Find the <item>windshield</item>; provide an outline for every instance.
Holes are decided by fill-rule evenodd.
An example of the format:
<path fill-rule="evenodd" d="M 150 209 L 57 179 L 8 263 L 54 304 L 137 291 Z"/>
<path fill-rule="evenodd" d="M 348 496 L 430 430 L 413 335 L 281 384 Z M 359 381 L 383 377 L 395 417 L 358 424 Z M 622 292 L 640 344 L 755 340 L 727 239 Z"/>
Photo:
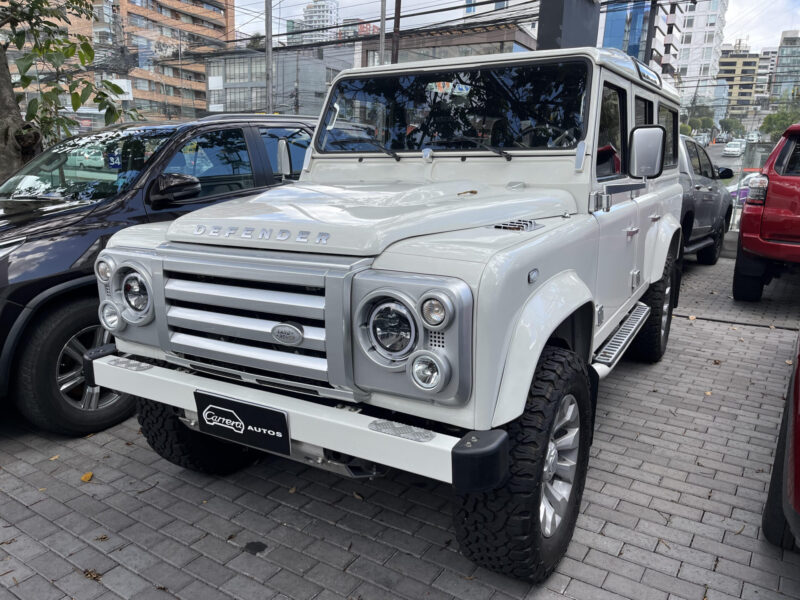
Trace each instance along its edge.
<path fill-rule="evenodd" d="M 73 138 L 56 145 L 35 158 L 0 186 L 0 202 L 48 204 L 67 201 L 80 202 L 93 202 L 107 198 L 130 188 L 152 155 L 174 134 L 174 130 L 155 129 L 151 130 L 135 129 L 124 129 Z"/>
<path fill-rule="evenodd" d="M 584 60 L 473 69 L 356 77 L 340 80 L 332 92 L 318 132 L 317 150 L 328 153 L 357 152 L 417 151 L 425 148 L 436 150 L 483 150 L 490 148 L 537 150 L 574 148 L 584 136 L 586 97 L 589 68 Z"/>

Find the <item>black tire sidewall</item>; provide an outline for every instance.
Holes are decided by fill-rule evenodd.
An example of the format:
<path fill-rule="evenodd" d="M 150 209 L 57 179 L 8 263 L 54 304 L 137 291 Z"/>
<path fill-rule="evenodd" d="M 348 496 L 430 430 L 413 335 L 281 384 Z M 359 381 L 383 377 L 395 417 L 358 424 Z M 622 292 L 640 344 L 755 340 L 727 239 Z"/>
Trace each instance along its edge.
<path fill-rule="evenodd" d="M 99 323 L 97 315 L 98 301 L 87 298 L 73 300 L 40 318 L 30 330 L 28 338 L 29 343 L 19 358 L 20 374 L 16 388 L 15 401 L 23 414 L 37 425 L 49 430 L 72 435 L 82 435 L 105 429 L 132 415 L 135 408 L 135 399 L 125 394 L 110 406 L 91 411 L 82 410 L 69 404 L 61 395 L 55 377 L 59 355 L 67 341 L 82 329 Z M 28 406 L 33 402 L 37 406 Z"/>

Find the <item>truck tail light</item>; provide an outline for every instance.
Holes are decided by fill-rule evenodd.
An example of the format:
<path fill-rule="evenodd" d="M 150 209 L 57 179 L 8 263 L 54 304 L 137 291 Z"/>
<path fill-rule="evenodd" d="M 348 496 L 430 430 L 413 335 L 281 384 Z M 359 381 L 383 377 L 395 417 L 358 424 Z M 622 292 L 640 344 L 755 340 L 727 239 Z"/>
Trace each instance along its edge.
<path fill-rule="evenodd" d="M 752 178 L 749 184 L 748 196 L 746 202 L 747 204 L 756 205 L 763 205 L 766 198 L 768 185 L 769 181 L 767 177 L 762 175 L 762 176 Z"/>

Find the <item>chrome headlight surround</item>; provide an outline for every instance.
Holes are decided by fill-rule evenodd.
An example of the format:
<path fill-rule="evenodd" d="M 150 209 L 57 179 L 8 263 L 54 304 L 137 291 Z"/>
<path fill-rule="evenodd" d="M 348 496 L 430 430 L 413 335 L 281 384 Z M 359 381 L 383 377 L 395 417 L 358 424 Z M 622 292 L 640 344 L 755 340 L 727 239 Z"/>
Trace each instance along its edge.
<path fill-rule="evenodd" d="M 118 306 L 112 301 L 106 300 L 101 303 L 98 310 L 98 317 L 102 326 L 113 334 L 123 330 L 126 325 Z M 110 322 L 106 311 L 112 311 L 116 313 L 117 319 L 116 323 Z"/>
<path fill-rule="evenodd" d="M 386 359 L 391 360 L 401 360 L 408 356 L 412 351 L 417 341 L 417 330 L 414 317 L 402 302 L 394 300 L 388 299 L 382 301 L 376 302 L 371 309 L 367 324 L 367 332 L 373 348 Z M 378 313 L 386 310 L 390 310 L 399 315 L 407 322 L 409 333 L 408 335 L 409 339 L 401 349 L 394 351 L 387 348 L 376 331 L 378 327 L 377 320 L 379 317 Z"/>
<path fill-rule="evenodd" d="M 114 271 L 111 281 L 111 292 L 112 300 L 120 311 L 124 321 L 133 326 L 142 326 L 151 322 L 154 318 L 153 301 L 153 283 L 146 270 L 140 265 L 131 261 L 123 261 Z M 144 284 L 148 297 L 147 305 L 143 310 L 138 311 L 131 307 L 124 294 L 124 284 L 127 279 L 134 275 L 138 276 Z"/>
<path fill-rule="evenodd" d="M 360 346 L 364 353 L 374 362 L 382 367 L 392 370 L 403 370 L 408 358 L 417 347 L 419 343 L 420 333 L 423 329 L 418 315 L 415 310 L 415 302 L 404 293 L 390 288 L 383 288 L 375 290 L 364 297 L 359 304 L 355 312 L 357 335 Z M 383 347 L 377 339 L 373 329 L 376 311 L 384 307 L 392 307 L 408 320 L 411 332 L 411 340 L 401 351 L 393 352 Z"/>
<path fill-rule="evenodd" d="M 94 270 L 96 276 L 101 283 L 106 284 L 110 283 L 113 276 L 116 264 L 113 259 L 107 256 L 103 256 L 102 258 L 98 258 L 95 263 Z M 104 275 L 106 267 L 108 270 L 108 274 Z M 101 264 L 107 265 L 105 268 L 101 268 Z"/>
<path fill-rule="evenodd" d="M 433 331 L 441 331 L 447 328 L 453 320 L 455 313 L 455 309 L 452 301 L 447 294 L 437 290 L 430 290 L 421 296 L 417 303 L 417 309 L 424 323 L 426 329 Z M 439 302 L 444 308 L 445 312 L 445 316 L 442 322 L 434 325 L 424 318 L 425 313 L 424 308 L 425 303 L 430 300 L 434 300 Z"/>

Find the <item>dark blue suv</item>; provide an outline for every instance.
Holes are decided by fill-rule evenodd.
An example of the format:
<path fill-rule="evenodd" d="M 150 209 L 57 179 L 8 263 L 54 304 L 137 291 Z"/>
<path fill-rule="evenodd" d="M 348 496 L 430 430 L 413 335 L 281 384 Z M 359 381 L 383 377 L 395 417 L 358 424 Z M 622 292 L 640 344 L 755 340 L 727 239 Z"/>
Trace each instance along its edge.
<path fill-rule="evenodd" d="M 82 369 L 83 351 L 109 342 L 107 333 L 99 325 L 97 314 L 98 298 L 92 263 L 111 235 L 126 226 L 173 219 L 186 212 L 246 194 L 254 194 L 299 175 L 317 118 L 276 115 L 224 115 L 181 124 L 131 124 L 65 140 L 37 157 L 0 186 L 0 397 L 14 402 L 25 417 L 38 426 L 54 432 L 79 435 L 103 429 L 131 415 L 135 406 L 132 398 L 85 384 Z M 291 161 L 290 173 L 278 173 L 278 140 L 286 139 Z"/>

